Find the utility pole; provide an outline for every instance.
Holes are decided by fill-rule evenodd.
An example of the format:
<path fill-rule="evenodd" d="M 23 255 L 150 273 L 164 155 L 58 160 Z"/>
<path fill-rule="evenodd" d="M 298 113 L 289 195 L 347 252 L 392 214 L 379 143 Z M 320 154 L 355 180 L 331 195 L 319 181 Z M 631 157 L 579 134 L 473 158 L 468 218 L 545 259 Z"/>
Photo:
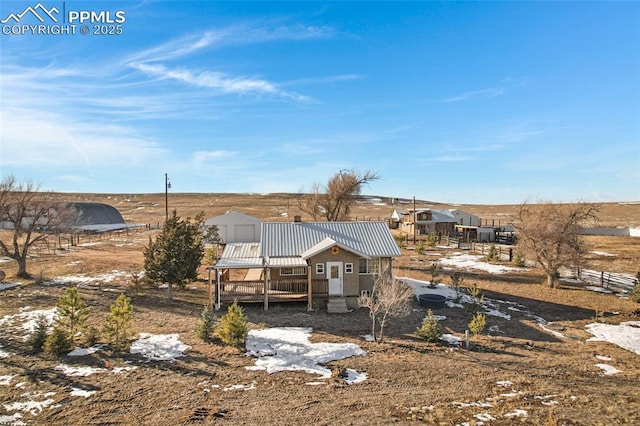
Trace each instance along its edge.
<path fill-rule="evenodd" d="M 169 212 L 168 205 L 168 189 L 172 188 L 171 187 L 171 184 L 168 178 L 168 174 L 166 172 L 165 174 L 165 222 L 168 221 Z"/>

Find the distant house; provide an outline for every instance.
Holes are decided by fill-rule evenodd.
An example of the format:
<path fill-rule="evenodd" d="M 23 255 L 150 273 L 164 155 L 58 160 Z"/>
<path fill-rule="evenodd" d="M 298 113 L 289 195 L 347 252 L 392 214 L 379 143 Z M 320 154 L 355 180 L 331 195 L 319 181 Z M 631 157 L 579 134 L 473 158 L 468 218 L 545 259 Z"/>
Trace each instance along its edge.
<path fill-rule="evenodd" d="M 216 225 L 218 229 L 218 234 L 224 244 L 233 243 L 241 243 L 260 242 L 261 223 L 260 219 L 254 217 L 240 212 L 235 212 L 231 211 L 219 216 L 211 218 L 205 221 L 206 226 Z"/>
<path fill-rule="evenodd" d="M 245 245 L 236 245 L 232 252 L 226 249 L 218 263 L 214 267 L 216 273 L 216 302 L 235 300 L 264 302 L 267 308 L 270 301 L 297 301 L 306 300 L 311 310 L 314 300 L 327 300 L 327 309 L 331 312 L 346 312 L 348 308 L 356 308 L 358 296 L 372 291 L 376 272 L 391 273 L 392 259 L 401 254 L 385 222 L 264 222 L 262 226 L 261 238 L 258 246 L 252 248 Z M 260 269 L 264 272 L 260 275 L 256 271 L 252 275 L 254 279 L 232 280 L 228 278 L 232 269 L 245 269 L 249 277 L 251 269 Z"/>
<path fill-rule="evenodd" d="M 404 215 L 401 224 L 401 230 L 410 235 L 414 234 L 419 235 L 427 235 L 431 234 L 442 235 L 449 235 L 453 232 L 458 221 L 449 210 L 421 209 L 409 209 Z"/>

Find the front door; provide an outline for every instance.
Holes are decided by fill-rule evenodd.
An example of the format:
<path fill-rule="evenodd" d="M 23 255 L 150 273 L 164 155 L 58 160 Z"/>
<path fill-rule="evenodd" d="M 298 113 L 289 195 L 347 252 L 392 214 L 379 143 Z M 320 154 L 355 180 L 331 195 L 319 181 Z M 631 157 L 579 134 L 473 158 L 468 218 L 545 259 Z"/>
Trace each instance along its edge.
<path fill-rule="evenodd" d="M 328 290 L 329 296 L 343 295 L 343 262 L 327 262 L 327 268 Z"/>

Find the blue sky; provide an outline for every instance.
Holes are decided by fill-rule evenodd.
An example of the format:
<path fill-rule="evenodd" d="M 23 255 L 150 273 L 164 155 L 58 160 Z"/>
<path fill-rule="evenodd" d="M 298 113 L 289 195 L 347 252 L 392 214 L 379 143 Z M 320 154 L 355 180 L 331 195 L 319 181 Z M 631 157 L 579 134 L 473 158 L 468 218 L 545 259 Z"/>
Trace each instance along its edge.
<path fill-rule="evenodd" d="M 124 12 L 120 35 L 81 34 L 78 22 L 75 34 L 49 35 L 25 33 L 16 25 L 39 24 L 31 14 L 6 22 L 0 35 L 0 173 L 41 183 L 43 189 L 68 192 L 129 193 L 164 192 L 164 172 L 169 174 L 173 192 L 300 192 L 324 181 L 339 169 L 373 170 L 382 177 L 365 189 L 365 193 L 456 203 L 519 203 L 526 200 L 578 201 L 640 201 L 640 3 L 636 2 L 336 2 L 260 2 L 148 1 L 138 2 L 40 1 L 48 11 L 55 7 L 68 21 L 69 11 Z M 39 3 L 1 0 L 1 21 Z M 88 22 L 91 33 L 100 23 Z"/>

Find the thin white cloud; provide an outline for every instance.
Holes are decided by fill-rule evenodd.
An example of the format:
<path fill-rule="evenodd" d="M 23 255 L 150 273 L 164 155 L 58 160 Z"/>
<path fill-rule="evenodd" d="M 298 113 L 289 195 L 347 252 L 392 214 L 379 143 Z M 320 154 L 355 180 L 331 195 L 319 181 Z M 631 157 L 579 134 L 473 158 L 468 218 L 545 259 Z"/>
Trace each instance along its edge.
<path fill-rule="evenodd" d="M 295 93 L 282 90 L 275 84 L 264 79 L 245 77 L 231 77 L 224 73 L 207 71 L 195 72 L 184 68 L 178 69 L 171 69 L 159 64 L 131 64 L 132 67 L 148 75 L 161 79 L 168 79 L 175 80 L 190 85 L 213 89 L 224 94 L 235 94 L 244 95 L 248 94 L 261 95 L 274 95 L 299 101 L 310 101 L 310 98 Z"/>
<path fill-rule="evenodd" d="M 497 97 L 502 95 L 506 93 L 506 89 L 498 87 L 496 88 L 491 88 L 475 91 L 467 92 L 451 97 L 442 100 L 442 102 L 449 103 L 453 102 L 457 102 L 476 99 L 489 98 Z"/>
<path fill-rule="evenodd" d="M 345 74 L 341 75 L 336 75 L 323 77 L 307 78 L 292 80 L 282 83 L 281 86 L 293 86 L 319 84 L 324 84 L 355 80 L 364 78 L 363 76 L 354 74 Z"/>
<path fill-rule="evenodd" d="M 233 157 L 236 153 L 230 151 L 222 150 L 215 150 L 213 151 L 198 151 L 193 154 L 193 161 L 198 165 L 202 164 L 206 164 L 220 159 L 225 158 Z"/>

